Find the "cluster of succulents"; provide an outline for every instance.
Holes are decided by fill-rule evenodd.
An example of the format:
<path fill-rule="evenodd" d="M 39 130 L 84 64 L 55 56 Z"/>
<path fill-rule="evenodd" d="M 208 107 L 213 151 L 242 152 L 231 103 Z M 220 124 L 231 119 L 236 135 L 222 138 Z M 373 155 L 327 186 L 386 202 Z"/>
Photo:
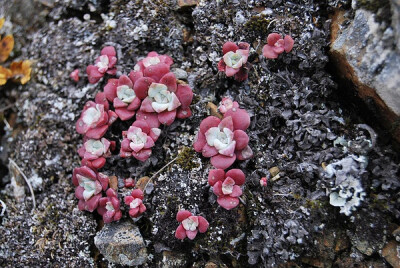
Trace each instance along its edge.
<path fill-rule="evenodd" d="M 75 195 L 79 199 L 78 208 L 92 212 L 96 210 L 102 216 L 105 223 L 121 220 L 122 216 L 117 186 L 111 187 L 111 177 L 98 171 L 105 165 L 107 159 L 116 148 L 116 141 L 110 141 L 104 137 L 110 126 L 117 120 L 127 121 L 136 118 L 127 131 L 122 131 L 119 156 L 123 158 L 133 157 L 142 162 L 146 161 L 152 153 L 152 149 L 161 133 L 160 125 L 171 125 L 176 118 L 183 119 L 192 115 L 190 107 L 193 97 L 192 88 L 178 80 L 170 70 L 173 60 L 170 56 L 150 52 L 146 57 L 138 62 L 129 74 L 109 79 L 102 92 L 97 93 L 94 101 L 87 101 L 76 124 L 76 131 L 83 135 L 84 144 L 78 151 L 81 158 L 81 166 L 74 169 L 72 182 L 76 187 Z M 241 169 L 232 169 L 225 172 L 236 160 L 248 160 L 254 155 L 249 145 L 249 137 L 245 131 L 250 125 L 250 117 L 246 110 L 240 108 L 238 103 L 229 98 L 223 98 L 218 108 L 221 117 L 209 116 L 202 121 L 193 146 L 197 152 L 201 152 L 204 157 L 211 158 L 211 163 L 216 169 L 210 170 L 208 180 L 220 206 L 228 210 L 239 206 L 239 198 L 242 194 L 241 186 L 245 183 L 246 177 Z M 219 70 L 239 81 L 247 80 L 250 65 L 247 61 L 251 46 L 244 42 L 237 44 L 228 41 L 223 47 L 223 57 L 217 66 Z M 86 70 L 89 82 L 94 84 L 100 81 L 106 74 L 115 76 L 117 60 L 115 47 L 109 46 L 103 48 L 94 65 L 89 65 Z M 208 221 L 202 216 L 195 216 L 187 210 L 180 210 L 177 214 L 177 221 L 181 223 L 176 230 L 175 235 L 178 239 L 188 238 L 193 240 L 198 232 L 205 233 L 209 225 Z M 293 46 L 293 40 L 288 36 L 281 40 L 279 34 L 271 34 L 264 50 L 269 51 L 268 58 L 275 58 L 284 51 L 289 52 Z M 134 189 L 130 195 L 124 197 L 124 202 L 129 208 L 129 217 L 138 218 L 147 210 L 143 203 L 144 193 L 139 189 Z M 124 180 L 125 187 L 134 187 L 135 183 L 131 177 Z M 79 70 L 74 70 L 70 76 L 74 81 L 79 81 Z M 259 183 L 265 186 L 267 181 Z"/>
<path fill-rule="evenodd" d="M 222 50 L 223 54 L 222 58 L 218 64 L 218 70 L 225 73 L 227 77 L 234 77 L 234 79 L 240 82 L 246 80 L 248 77 L 248 72 L 251 67 L 251 65 L 248 61 L 250 50 L 250 44 L 245 42 L 241 42 L 237 45 L 232 42 L 226 42 L 223 46 Z M 283 39 L 280 34 L 276 33 L 270 33 L 267 38 L 267 44 L 263 46 L 262 53 L 265 58 L 270 59 L 274 59 L 278 58 L 279 54 L 284 52 L 288 53 L 293 49 L 294 41 L 290 35 L 286 35 Z"/>
<path fill-rule="evenodd" d="M 104 137 L 111 125 L 117 120 L 127 121 L 136 116 L 135 120 L 127 131 L 122 131 L 119 156 L 123 158 L 133 157 L 142 162 L 146 161 L 150 156 L 154 145 L 161 133 L 160 124 L 171 125 L 176 118 L 186 118 L 191 116 L 190 105 L 193 97 L 193 93 L 190 87 L 177 81 L 175 75 L 169 70 L 174 61 L 168 56 L 150 52 L 147 57 L 139 61 L 129 75 L 121 75 L 118 79 L 112 78 L 108 80 L 102 92 L 97 93 L 94 101 L 89 101 L 85 104 L 82 112 L 76 123 L 76 129 L 78 133 L 83 135 L 83 146 L 79 148 L 78 153 L 82 159 L 81 166 L 74 169 L 72 181 L 76 188 L 75 195 L 79 200 L 78 209 L 92 212 L 96 210 L 102 216 L 105 223 L 121 220 L 122 215 L 117 186 L 111 187 L 111 177 L 98 171 L 106 164 L 106 158 L 111 156 L 116 147 L 116 141 L 110 141 Z M 117 70 L 116 66 L 117 62 L 115 47 L 108 46 L 103 48 L 94 65 L 89 65 L 86 70 L 89 82 L 94 84 L 100 81 L 106 74 L 115 75 Z M 134 189 L 130 195 L 124 197 L 124 202 L 129 208 L 129 216 L 136 219 L 147 210 L 143 202 L 144 195 L 141 189 Z M 132 178 L 128 178 L 124 180 L 125 187 L 134 187 L 135 183 Z M 79 80 L 79 71 L 74 71 L 71 76 L 75 81 Z"/>

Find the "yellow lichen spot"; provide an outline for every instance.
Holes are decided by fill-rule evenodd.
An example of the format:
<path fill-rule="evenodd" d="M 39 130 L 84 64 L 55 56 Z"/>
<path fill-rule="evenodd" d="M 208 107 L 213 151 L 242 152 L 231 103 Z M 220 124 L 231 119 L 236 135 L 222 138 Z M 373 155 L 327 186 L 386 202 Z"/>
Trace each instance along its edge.
<path fill-rule="evenodd" d="M 28 60 L 24 60 L 26 61 L 13 62 L 11 63 L 10 68 L 12 72 L 12 78 L 16 81 L 21 82 L 19 83 L 24 84 L 26 83 L 30 80 L 31 76 L 31 62 Z"/>
<path fill-rule="evenodd" d="M 5 18 L 0 18 L 0 30 L 3 26 L 5 21 Z"/>
<path fill-rule="evenodd" d="M 6 35 L 0 42 L 0 62 L 2 62 L 6 61 L 14 46 L 14 39 L 12 35 Z"/>
<path fill-rule="evenodd" d="M 0 85 L 4 85 L 7 81 L 8 79 L 12 74 L 11 70 L 3 67 L 4 66 L 0 66 Z"/>

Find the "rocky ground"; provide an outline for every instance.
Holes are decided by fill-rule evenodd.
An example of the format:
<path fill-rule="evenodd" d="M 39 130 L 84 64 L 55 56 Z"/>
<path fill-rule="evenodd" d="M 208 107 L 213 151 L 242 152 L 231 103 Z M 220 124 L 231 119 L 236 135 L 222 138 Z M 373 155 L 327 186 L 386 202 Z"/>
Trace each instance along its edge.
<path fill-rule="evenodd" d="M 98 267 L 132 265 L 147 267 L 273 267 L 400 267 L 398 250 L 400 239 L 399 155 L 388 130 L 379 125 L 379 114 L 349 97 L 351 88 L 341 78 L 329 57 L 331 18 L 337 10 L 345 12 L 348 20 L 353 19 L 357 10 L 367 9 L 380 15 L 390 7 L 383 5 L 372 10 L 363 0 L 357 3 L 344 0 L 316 1 L 193 1 L 51 0 L 31 1 L 0 2 L 0 10 L 12 24 L 16 46 L 12 57 L 16 59 L 30 59 L 34 62 L 32 78 L 24 87 L 9 82 L 0 89 L 1 102 L 0 201 L 0 265 L 4 267 L 42 266 L 67 267 Z M 168 54 L 174 59 L 173 71 L 190 84 L 195 94 L 191 108 L 194 115 L 189 119 L 177 120 L 169 127 L 164 128 L 150 159 L 143 164 L 134 159 L 122 159 L 116 154 L 109 158 L 102 172 L 122 178 L 152 176 L 174 158 L 173 163 L 157 174 L 145 190 L 146 213 L 135 223 L 124 213 L 122 221 L 104 226 L 100 216 L 78 210 L 71 178 L 73 169 L 81 163 L 76 149 L 82 145 L 82 137 L 75 131 L 75 124 L 85 103 L 104 87 L 106 78 L 96 85 L 90 85 L 84 73 L 105 45 L 115 45 L 118 58 L 118 75 L 129 73 L 137 61 L 151 51 Z M 208 102 L 217 103 L 225 96 L 232 97 L 251 114 L 250 145 L 255 155 L 251 160 L 236 162 L 234 167 L 243 169 L 247 177 L 241 202 L 238 208 L 228 211 L 219 207 L 207 181 L 210 162 L 192 149 L 193 140 L 201 121 L 210 113 Z M 222 54 L 222 45 L 227 41 L 244 41 L 251 44 L 249 80 L 239 83 L 218 72 L 217 64 Z M 209 219 L 209 230 L 192 241 L 179 241 L 173 236 L 178 223 L 174 216 L 181 207 Z M 266 37 L 271 32 L 290 34 L 296 42 L 291 53 L 283 54 L 276 60 L 267 60 L 260 56 Z M 132 121 L 114 124 L 105 137 L 120 138 L 121 131 L 126 130 Z M 68 75 L 75 69 L 81 70 L 81 80 L 76 84 Z M 345 203 L 338 206 L 336 198 L 341 191 L 349 194 Z M 25 175 L 33 187 L 36 206 L 29 190 L 24 181 Z M 265 176 L 269 178 L 268 187 L 260 187 L 259 179 Z M 389 26 L 391 22 L 377 16 L 379 25 Z M 394 37 L 390 49 L 396 50 Z"/>

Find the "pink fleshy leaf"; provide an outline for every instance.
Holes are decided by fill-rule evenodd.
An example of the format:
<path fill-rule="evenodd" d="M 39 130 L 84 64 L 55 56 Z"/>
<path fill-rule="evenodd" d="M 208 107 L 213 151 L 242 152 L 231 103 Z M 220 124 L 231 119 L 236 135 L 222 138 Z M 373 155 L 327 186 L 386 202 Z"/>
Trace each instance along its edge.
<path fill-rule="evenodd" d="M 79 80 L 79 69 L 75 69 L 74 71 L 70 73 L 70 78 L 71 78 L 76 82 L 80 81 Z"/>
<path fill-rule="evenodd" d="M 219 71 L 221 72 L 225 72 L 226 65 L 223 59 L 222 59 L 218 62 L 218 66 L 217 66 Z"/>
<path fill-rule="evenodd" d="M 136 119 L 139 120 L 145 120 L 147 124 L 148 124 L 150 128 L 157 128 L 160 126 L 160 122 L 159 122 L 157 113 L 147 113 L 139 110 L 136 115 Z"/>
<path fill-rule="evenodd" d="M 197 228 L 196 230 L 192 231 L 186 230 L 186 234 L 189 239 L 192 240 L 195 238 L 198 232 Z"/>
<path fill-rule="evenodd" d="M 170 125 L 173 123 L 176 117 L 176 110 L 172 110 L 174 111 L 166 111 L 159 113 L 158 114 L 158 119 L 161 124 Z"/>
<path fill-rule="evenodd" d="M 106 55 L 111 57 L 115 57 L 116 56 L 116 52 L 114 47 L 112 46 L 108 46 L 104 47 L 101 51 L 101 55 Z"/>
<path fill-rule="evenodd" d="M 104 136 L 108 129 L 108 125 L 104 125 L 102 126 L 97 128 L 91 129 L 88 130 L 85 135 L 89 138 L 95 139 L 99 139 Z"/>
<path fill-rule="evenodd" d="M 171 92 L 176 92 L 177 88 L 177 83 L 175 75 L 171 72 L 170 72 L 166 74 L 160 79 L 159 83 L 161 83 L 167 86 L 168 90 Z"/>
<path fill-rule="evenodd" d="M 140 71 L 131 71 L 129 74 L 129 78 L 130 78 L 133 84 L 135 84 L 137 80 L 143 77 L 143 73 Z"/>
<path fill-rule="evenodd" d="M 112 69 L 108 69 L 106 73 L 111 75 L 115 75 L 117 71 L 117 69 L 115 68 L 110 68 Z M 109 66 L 112 65 L 110 62 Z"/>
<path fill-rule="evenodd" d="M 200 132 L 204 133 L 202 134 L 206 133 L 206 131 L 212 127 L 217 127 L 221 121 L 218 117 L 213 116 L 209 116 L 203 120 L 202 121 L 200 124 Z"/>
<path fill-rule="evenodd" d="M 109 104 L 107 100 L 106 96 L 104 92 L 98 92 L 95 97 L 95 101 L 96 103 L 101 104 L 103 105 L 105 110 L 108 110 L 109 108 Z"/>
<path fill-rule="evenodd" d="M 140 99 L 137 97 L 135 97 L 133 101 L 128 105 L 127 109 L 131 111 L 135 111 L 140 108 L 141 103 Z"/>
<path fill-rule="evenodd" d="M 132 197 L 141 199 L 142 201 L 144 197 L 144 195 L 143 191 L 139 189 L 136 189 L 132 191 L 131 194 Z"/>
<path fill-rule="evenodd" d="M 206 143 L 203 148 L 202 150 L 202 154 L 203 156 L 209 158 L 207 157 L 211 157 L 214 156 L 218 154 L 218 150 L 213 146 L 210 146 Z"/>
<path fill-rule="evenodd" d="M 150 128 L 146 122 L 147 121 L 141 120 L 137 120 L 131 125 L 142 129 L 142 132 L 146 133 L 144 134 L 149 134 L 150 130 Z"/>
<path fill-rule="evenodd" d="M 93 196 L 88 200 L 85 202 L 85 209 L 90 212 L 92 212 L 97 208 L 99 199 L 101 198 L 101 194 L 96 194 L 98 195 Z"/>
<path fill-rule="evenodd" d="M 102 190 L 105 191 L 107 189 L 109 181 L 109 177 L 106 175 L 102 173 L 98 173 L 97 177 L 102 187 Z"/>
<path fill-rule="evenodd" d="M 104 94 L 106 94 L 106 97 L 108 101 L 113 102 L 113 101 L 117 96 L 117 91 L 118 79 L 117 79 L 111 78 L 113 79 L 108 79 L 107 83 L 104 88 Z"/>
<path fill-rule="evenodd" d="M 236 131 L 237 130 L 239 129 L 245 131 L 250 125 L 250 117 L 246 110 L 233 108 L 225 113 L 224 117 L 232 116 L 233 126 Z"/>
<path fill-rule="evenodd" d="M 142 149 L 141 151 L 136 153 L 132 153 L 132 156 L 136 158 L 138 160 L 143 162 L 147 160 L 151 155 L 152 151 L 151 149 Z"/>
<path fill-rule="evenodd" d="M 158 83 L 162 77 L 170 71 L 170 69 L 168 65 L 164 63 L 159 63 L 159 64 L 148 66 L 150 67 L 145 68 L 144 72 L 143 73 L 145 77 L 148 77 L 154 79 L 155 82 Z"/>
<path fill-rule="evenodd" d="M 246 68 L 242 66 L 239 70 L 240 71 L 236 73 L 234 77 L 235 80 L 239 82 L 241 82 L 247 79 L 248 77 L 248 72 L 247 68 Z"/>
<path fill-rule="evenodd" d="M 226 65 L 225 72 L 226 76 L 229 77 L 233 76 L 237 73 L 238 73 L 240 69 L 235 69 L 231 67 L 227 66 Z"/>
<path fill-rule="evenodd" d="M 125 196 L 124 199 L 124 203 L 129 206 L 130 204 L 134 199 L 134 197 L 130 196 Z"/>
<path fill-rule="evenodd" d="M 238 161 L 239 160 L 246 160 L 251 158 L 252 156 L 253 158 L 253 153 L 252 149 L 248 146 L 247 146 L 241 151 L 237 151 L 236 153 Z"/>
<path fill-rule="evenodd" d="M 214 185 L 212 189 L 213 189 L 213 193 L 218 196 L 222 196 L 224 195 L 222 191 L 222 186 L 223 182 L 221 181 L 217 181 Z"/>
<path fill-rule="evenodd" d="M 190 117 L 191 117 L 192 113 L 190 108 L 189 107 L 184 109 L 182 107 L 178 107 L 177 113 L 176 117 L 180 119 L 184 119 Z"/>
<path fill-rule="evenodd" d="M 152 101 L 150 97 L 146 97 L 142 102 L 140 108 L 140 110 L 144 112 L 149 113 L 155 112 L 152 106 Z"/>
<path fill-rule="evenodd" d="M 196 136 L 195 139 L 195 143 L 194 141 L 193 146 L 196 152 L 202 152 L 203 149 L 206 143 L 206 139 L 204 134 L 200 131 L 199 131 Z"/>
<path fill-rule="evenodd" d="M 175 237 L 178 239 L 182 240 L 186 238 L 187 237 L 186 235 L 186 231 L 181 223 L 176 230 L 175 233 Z"/>
<path fill-rule="evenodd" d="M 122 217 L 122 213 L 119 209 L 117 212 L 116 210 L 114 217 L 114 221 L 119 221 Z"/>
<path fill-rule="evenodd" d="M 209 224 L 207 220 L 203 217 L 202 216 L 198 216 L 199 226 L 198 224 L 198 229 L 200 233 L 205 233 L 207 230 L 209 226 Z"/>
<path fill-rule="evenodd" d="M 294 43 L 294 41 L 290 35 L 286 35 L 284 38 L 284 48 L 286 53 L 288 53 L 292 50 Z"/>
<path fill-rule="evenodd" d="M 89 65 L 86 69 L 86 70 L 88 77 L 89 83 L 94 84 L 98 82 L 98 81 L 105 75 L 99 72 L 97 67 L 93 65 Z"/>
<path fill-rule="evenodd" d="M 122 86 L 124 85 L 130 87 L 128 88 L 133 88 L 133 84 L 131 80 L 128 76 L 124 75 L 121 75 L 118 80 L 118 86 Z"/>
<path fill-rule="evenodd" d="M 176 216 L 176 220 L 179 222 L 181 222 L 187 218 L 193 215 L 192 214 L 192 213 L 186 210 L 182 210 L 178 211 L 178 212 Z"/>
<path fill-rule="evenodd" d="M 81 199 L 83 200 L 84 198 L 83 194 L 84 190 L 84 188 L 80 186 L 78 186 L 75 190 L 75 196 L 76 198 Z"/>
<path fill-rule="evenodd" d="M 113 218 L 115 214 L 115 211 L 107 211 L 107 212 L 103 214 L 103 219 L 104 223 L 109 223 L 113 221 Z"/>
<path fill-rule="evenodd" d="M 136 96 L 142 100 L 146 98 L 148 94 L 148 91 L 149 87 L 155 80 L 149 77 L 141 77 L 143 78 L 139 78 L 135 83 L 133 88 L 135 92 Z"/>
<path fill-rule="evenodd" d="M 268 45 L 265 45 L 262 50 L 262 53 L 265 58 L 270 59 L 276 59 L 278 57 L 278 53 L 275 52 L 272 46 Z"/>
<path fill-rule="evenodd" d="M 236 142 L 236 150 L 241 150 L 245 148 L 248 145 L 249 139 L 248 135 L 242 130 L 239 129 L 234 131 L 234 138 L 233 138 Z"/>
<path fill-rule="evenodd" d="M 148 149 L 154 146 L 155 144 L 153 140 L 150 136 L 147 136 L 147 138 L 146 142 L 144 146 L 144 149 Z"/>
<path fill-rule="evenodd" d="M 158 128 L 151 128 L 149 134 L 149 135 L 153 140 L 155 143 L 159 137 L 161 133 L 161 130 Z"/>
<path fill-rule="evenodd" d="M 113 102 L 114 108 L 125 108 L 129 105 L 128 104 L 124 102 L 117 97 L 115 98 L 114 98 Z"/>
<path fill-rule="evenodd" d="M 225 169 L 229 167 L 233 164 L 236 159 L 236 155 L 235 154 L 231 157 L 226 156 L 219 154 L 218 155 L 211 157 L 211 164 L 215 167 L 219 169 Z"/>
<path fill-rule="evenodd" d="M 94 168 L 98 169 L 102 168 L 105 164 L 106 163 L 106 159 L 103 157 L 101 157 L 97 159 L 91 161 L 92 165 Z"/>
<path fill-rule="evenodd" d="M 109 126 L 113 123 L 118 119 L 118 116 L 114 111 L 110 110 L 107 112 L 108 114 L 109 119 L 107 123 Z"/>
<path fill-rule="evenodd" d="M 238 44 L 238 48 L 244 50 L 249 50 L 250 48 L 250 44 L 246 42 L 241 42 Z"/>
<path fill-rule="evenodd" d="M 231 42 L 226 42 L 223 46 L 222 48 L 223 52 L 224 55 L 229 52 L 232 51 L 232 52 L 236 52 L 237 48 L 238 50 L 239 48 L 235 43 Z"/>
<path fill-rule="evenodd" d="M 181 104 L 181 108 L 184 108 L 182 109 L 189 107 L 192 101 L 193 97 L 193 92 L 189 85 L 178 85 L 177 91 L 176 94 Z"/>
<path fill-rule="evenodd" d="M 225 173 L 224 170 L 220 169 L 213 169 L 209 171 L 208 180 L 208 182 L 210 186 L 214 186 L 215 183 L 219 181 L 223 181 L 225 177 Z"/>
<path fill-rule="evenodd" d="M 168 65 L 169 66 L 171 66 L 173 64 L 173 60 L 170 56 L 166 55 L 159 55 L 159 57 L 160 61 Z"/>
<path fill-rule="evenodd" d="M 95 171 L 94 171 L 90 168 L 86 166 L 82 166 L 82 167 L 75 168 L 73 171 L 73 184 L 78 187 L 79 183 L 76 176 L 77 175 L 79 174 L 80 175 L 91 179 L 95 181 L 97 179 L 97 175 Z"/>
<path fill-rule="evenodd" d="M 238 197 L 242 195 L 242 190 L 238 185 L 234 185 L 233 188 L 232 193 L 229 195 L 232 197 Z"/>
<path fill-rule="evenodd" d="M 125 108 L 115 108 L 115 111 L 119 118 L 123 121 L 129 120 L 130 119 L 134 116 L 136 112 L 134 111 L 130 111 Z"/>
<path fill-rule="evenodd" d="M 139 207 L 135 207 L 137 208 L 133 208 L 129 210 L 129 213 L 130 217 L 135 218 L 138 216 L 139 212 Z"/>
<path fill-rule="evenodd" d="M 232 142 L 225 148 L 218 151 L 219 153 L 219 154 L 227 156 L 233 156 L 235 151 L 236 142 L 234 141 Z"/>
<path fill-rule="evenodd" d="M 231 169 L 226 173 L 226 177 L 230 177 L 234 180 L 236 185 L 243 185 L 245 182 L 245 175 L 242 170 L 238 169 Z"/>
<path fill-rule="evenodd" d="M 218 197 L 217 201 L 220 206 L 228 210 L 232 209 L 238 206 L 239 204 L 239 199 L 236 197 L 224 196 L 220 196 L 222 197 Z"/>
<path fill-rule="evenodd" d="M 234 128 L 233 121 L 231 116 L 225 116 L 221 122 L 220 122 L 218 126 L 220 130 L 224 130 L 222 129 L 227 128 L 232 131 L 234 130 Z"/>
<path fill-rule="evenodd" d="M 268 35 L 267 40 L 267 44 L 270 46 L 274 46 L 276 42 L 280 39 L 282 39 L 281 35 L 277 33 L 272 33 Z"/>

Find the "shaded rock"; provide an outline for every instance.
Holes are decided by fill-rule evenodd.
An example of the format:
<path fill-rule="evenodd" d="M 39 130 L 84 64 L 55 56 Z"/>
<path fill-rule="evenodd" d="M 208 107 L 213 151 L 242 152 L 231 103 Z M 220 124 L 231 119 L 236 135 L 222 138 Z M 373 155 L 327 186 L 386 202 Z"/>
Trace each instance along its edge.
<path fill-rule="evenodd" d="M 385 246 L 382 251 L 382 255 L 386 260 L 388 262 L 395 268 L 399 268 L 400 266 L 400 246 L 398 242 L 391 240 L 393 241 L 389 241 Z"/>
<path fill-rule="evenodd" d="M 185 267 L 187 264 L 188 259 L 186 255 L 174 252 L 168 251 L 163 251 L 162 256 L 162 260 L 158 265 L 158 267 L 168 268 L 169 267 Z"/>
<path fill-rule="evenodd" d="M 375 15 L 369 11 L 361 9 L 355 11 L 354 19 L 348 20 L 349 14 L 338 10 L 333 18 L 331 29 L 332 33 L 330 51 L 332 60 L 336 65 L 339 75 L 343 78 L 352 82 L 359 96 L 378 117 L 382 117 L 384 127 L 391 131 L 396 140 L 400 142 L 400 129 L 397 123 L 400 115 L 400 78 L 398 75 L 400 72 L 400 52 L 392 48 L 399 42 L 396 42 L 395 33 L 398 29 L 398 25 L 394 25 L 393 28 L 386 27 L 385 22 L 379 23 L 375 21 Z"/>
<path fill-rule="evenodd" d="M 95 245 L 108 261 L 124 265 L 141 265 L 147 261 L 147 250 L 142 236 L 137 226 L 128 220 L 119 222 L 115 222 L 108 224 L 99 232 L 95 235 L 94 241 Z"/>

